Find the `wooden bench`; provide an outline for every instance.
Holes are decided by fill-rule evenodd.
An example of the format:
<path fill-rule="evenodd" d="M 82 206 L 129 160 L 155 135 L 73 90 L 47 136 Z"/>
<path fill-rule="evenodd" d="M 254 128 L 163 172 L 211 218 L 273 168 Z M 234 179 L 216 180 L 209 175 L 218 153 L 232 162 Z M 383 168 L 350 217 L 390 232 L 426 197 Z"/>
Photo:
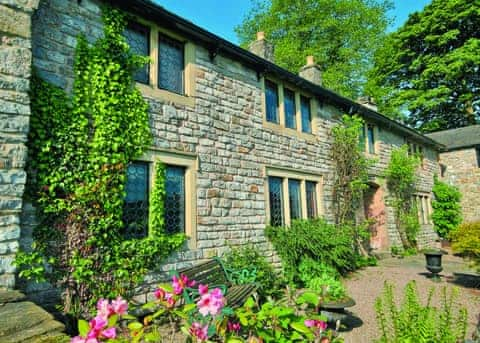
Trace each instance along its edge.
<path fill-rule="evenodd" d="M 242 306 L 248 297 L 258 288 L 257 284 L 253 283 L 238 285 L 234 285 L 231 281 L 222 263 L 219 259 L 215 258 L 206 262 L 187 268 L 178 271 L 178 273 L 186 275 L 188 279 L 196 281 L 196 285 L 201 284 L 208 285 L 209 289 L 212 289 L 216 287 L 220 288 L 224 292 L 227 303 L 228 306 L 234 308 Z"/>

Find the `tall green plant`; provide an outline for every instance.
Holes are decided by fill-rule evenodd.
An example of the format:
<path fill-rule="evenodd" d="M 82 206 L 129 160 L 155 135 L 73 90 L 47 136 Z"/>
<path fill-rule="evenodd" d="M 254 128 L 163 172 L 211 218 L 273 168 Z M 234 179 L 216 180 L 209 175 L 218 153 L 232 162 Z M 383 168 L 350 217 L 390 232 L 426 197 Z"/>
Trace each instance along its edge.
<path fill-rule="evenodd" d="M 411 281 L 406 285 L 403 302 L 399 307 L 395 302 L 392 285 L 385 283 L 384 291 L 382 295 L 376 299 L 375 306 L 377 321 L 380 331 L 380 339 L 376 342 L 384 343 L 422 342 L 441 343 L 459 342 L 464 340 L 466 335 L 467 321 L 467 312 L 465 308 L 457 308 L 454 304 L 455 297 L 458 295 L 458 291 L 454 290 L 449 294 L 444 286 L 441 295 L 441 307 L 435 307 L 431 305 L 431 300 L 434 293 L 433 289 L 430 290 L 426 305 L 421 304 L 416 286 L 415 281 Z"/>
<path fill-rule="evenodd" d="M 434 228 L 440 237 L 446 238 L 451 231 L 455 230 L 462 221 L 461 207 L 460 204 L 461 194 L 455 186 L 449 185 L 443 182 L 439 181 L 435 175 L 434 181 L 434 185 L 432 190 L 435 197 L 432 203 L 433 210 L 432 217 Z"/>
<path fill-rule="evenodd" d="M 333 140 L 331 152 L 331 157 L 335 165 L 335 176 L 333 190 L 333 199 L 335 220 L 337 224 L 354 223 L 355 213 L 359 206 L 363 193 L 368 187 L 368 167 L 374 162 L 366 157 L 359 145 L 360 133 L 364 125 L 364 121 L 357 116 L 353 116 L 343 115 L 341 124 L 335 125 L 332 129 Z"/>
<path fill-rule="evenodd" d="M 155 230 L 154 234 L 142 240 L 125 240 L 122 234 L 124 225 L 122 218 L 125 193 L 126 169 L 129 162 L 139 157 L 152 142 L 148 119 L 148 105 L 135 85 L 132 75 L 139 67 L 148 62 L 147 58 L 132 54 L 122 34 L 126 24 L 125 16 L 118 10 L 105 8 L 103 12 L 104 36 L 90 46 L 82 35 L 78 39 L 74 68 L 74 90 L 71 99 L 63 91 L 34 76 L 32 82 L 32 109 L 28 171 L 32 199 L 37 207 L 40 223 L 34 232 L 35 245 L 32 254 L 19 253 L 17 263 L 25 276 L 46 278 L 62 290 L 63 307 L 65 312 L 86 312 L 96 298 L 128 294 L 142 279 L 147 270 L 155 266 L 159 259 L 165 258 L 173 250 L 181 245 L 184 239 L 183 235 L 169 236 L 164 234 L 159 212 L 162 207 L 161 190 L 153 192 L 151 223 Z M 156 187 L 162 187 L 163 177 L 157 177 Z M 37 269 L 35 273 L 28 273 L 32 262 Z M 45 270 L 43 262 L 48 262 L 51 266 Z"/>
<path fill-rule="evenodd" d="M 420 163 L 419 157 L 415 155 L 409 155 L 407 144 L 392 151 L 389 163 L 385 172 L 385 176 L 387 180 L 387 185 L 391 195 L 391 204 L 394 208 L 396 224 L 404 248 L 409 248 L 416 245 L 416 236 L 420 228 L 414 196 L 416 179 L 416 171 Z"/>

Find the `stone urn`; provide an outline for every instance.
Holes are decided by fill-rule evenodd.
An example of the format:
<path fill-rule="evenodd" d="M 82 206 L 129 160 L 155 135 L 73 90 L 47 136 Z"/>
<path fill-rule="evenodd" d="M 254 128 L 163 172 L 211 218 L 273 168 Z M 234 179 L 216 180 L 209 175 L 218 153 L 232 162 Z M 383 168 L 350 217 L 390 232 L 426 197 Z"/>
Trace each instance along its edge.
<path fill-rule="evenodd" d="M 425 250 L 424 253 L 426 260 L 426 269 L 431 272 L 431 276 L 432 280 L 436 281 L 440 281 L 440 278 L 438 274 L 443 270 L 442 263 L 442 256 L 446 253 L 440 250 Z"/>

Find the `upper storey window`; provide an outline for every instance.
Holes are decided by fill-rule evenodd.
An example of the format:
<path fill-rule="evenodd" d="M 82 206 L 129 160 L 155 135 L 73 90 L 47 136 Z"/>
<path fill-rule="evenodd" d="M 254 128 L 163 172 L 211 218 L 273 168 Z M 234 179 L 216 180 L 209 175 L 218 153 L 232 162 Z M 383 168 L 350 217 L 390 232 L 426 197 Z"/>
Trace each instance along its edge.
<path fill-rule="evenodd" d="M 306 97 L 302 96 L 301 99 L 301 113 L 302 131 L 308 133 L 312 133 L 311 116 L 311 110 L 310 99 Z"/>
<path fill-rule="evenodd" d="M 368 152 L 371 154 L 375 154 L 375 137 L 374 126 L 370 124 L 367 124 L 367 134 L 368 148 Z"/>
<path fill-rule="evenodd" d="M 149 56 L 150 52 L 150 30 L 148 27 L 135 23 L 130 23 L 126 29 L 124 35 L 133 53 L 138 55 L 145 56 Z M 134 76 L 134 80 L 141 83 L 145 84 L 149 84 L 149 70 L 150 72 L 149 64 L 147 64 L 135 72 Z"/>
<path fill-rule="evenodd" d="M 184 44 L 180 42 L 160 34 L 159 37 L 158 50 L 159 54 L 158 58 L 159 62 L 158 75 L 158 87 L 166 90 L 180 94 L 184 94 Z"/>
<path fill-rule="evenodd" d="M 296 129 L 296 108 L 295 93 L 289 89 L 285 88 L 284 91 L 284 99 L 285 121 L 285 125 L 287 128 Z"/>
<path fill-rule="evenodd" d="M 278 86 L 272 82 L 267 80 L 265 84 L 265 92 L 266 114 L 266 121 L 279 124 L 278 105 L 279 100 L 278 91 Z"/>

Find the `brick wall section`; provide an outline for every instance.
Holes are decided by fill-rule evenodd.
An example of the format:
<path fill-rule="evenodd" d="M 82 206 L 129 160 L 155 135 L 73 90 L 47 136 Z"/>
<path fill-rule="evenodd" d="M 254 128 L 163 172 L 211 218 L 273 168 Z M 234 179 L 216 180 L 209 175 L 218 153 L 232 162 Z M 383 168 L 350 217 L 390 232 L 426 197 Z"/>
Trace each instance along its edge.
<path fill-rule="evenodd" d="M 479 221 L 480 219 L 480 169 L 478 165 L 475 148 L 470 148 L 455 150 L 443 153 L 440 154 L 440 163 L 446 166 L 443 181 L 447 182 L 456 186 L 462 194 L 462 198 L 461 202 L 463 218 L 464 222 Z"/>
<path fill-rule="evenodd" d="M 0 288 L 13 288 L 15 284 L 15 268 L 12 264 L 15 254 L 19 247 L 20 229 L 20 220 L 19 216 L 22 208 L 22 198 L 24 191 L 26 179 L 25 166 L 27 151 L 25 144 L 29 128 L 30 103 L 28 94 L 32 55 L 31 50 L 31 16 L 34 10 L 38 5 L 38 0 L 23 1 L 7 0 L 0 0 Z"/>
<path fill-rule="evenodd" d="M 323 206 L 326 218 L 332 221 L 331 196 L 334 167 L 329 157 L 331 142 L 330 130 L 341 112 L 336 108 L 327 104 L 318 107 L 317 136 L 308 140 L 263 127 L 262 102 L 263 93 L 256 72 L 222 55 L 218 55 L 212 62 L 206 49 L 196 45 L 196 58 L 195 79 L 196 97 L 194 107 L 163 102 L 156 98 L 146 97 L 150 107 L 150 122 L 156 148 L 196 154 L 198 160 L 197 183 L 197 245 L 195 249 L 185 249 L 171 257 L 162 269 L 181 268 L 200 260 L 221 254 L 231 245 L 253 242 L 273 262 L 278 263 L 278 259 L 264 237 L 266 201 L 265 192 L 265 166 L 284 167 L 324 176 L 323 195 Z M 92 40 L 101 34 L 100 13 L 97 1 L 85 0 L 79 5 L 58 0 L 44 0 L 34 19 L 34 64 L 44 78 L 70 90 L 72 85 L 72 66 L 76 34 L 84 32 Z M 382 171 L 387 163 L 392 145 L 401 145 L 404 139 L 390 132 L 380 130 L 381 146 L 378 165 L 372 172 L 382 185 Z M 30 204 L 24 214 L 24 243 L 30 242 L 30 231 L 35 225 Z M 430 161 L 419 186 L 430 191 L 435 158 Z M 396 243 L 395 229 L 391 228 L 391 242 Z M 435 155 L 432 150 L 430 158 Z"/>

